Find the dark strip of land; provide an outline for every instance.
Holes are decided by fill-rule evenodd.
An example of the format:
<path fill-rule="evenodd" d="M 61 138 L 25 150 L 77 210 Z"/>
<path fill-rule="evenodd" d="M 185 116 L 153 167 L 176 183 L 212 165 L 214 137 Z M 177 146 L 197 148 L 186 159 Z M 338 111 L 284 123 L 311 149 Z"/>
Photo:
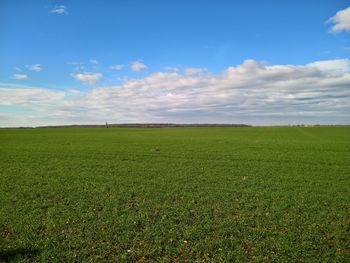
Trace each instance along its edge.
<path fill-rule="evenodd" d="M 251 127 L 250 125 L 242 124 L 212 124 L 208 123 L 200 124 L 184 124 L 164 123 L 126 123 L 122 124 L 116 124 L 94 125 L 69 125 L 47 126 L 40 126 L 36 128 L 101 128 L 105 127 L 108 128 L 112 128 L 116 127 L 121 128 L 125 127 L 126 128 L 156 128 L 177 127 Z"/>

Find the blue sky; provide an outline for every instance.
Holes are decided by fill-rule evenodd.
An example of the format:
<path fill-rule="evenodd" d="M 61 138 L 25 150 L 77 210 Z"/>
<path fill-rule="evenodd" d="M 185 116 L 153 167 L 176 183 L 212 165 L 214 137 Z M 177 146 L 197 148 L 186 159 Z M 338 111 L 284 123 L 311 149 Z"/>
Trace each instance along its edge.
<path fill-rule="evenodd" d="M 151 1 L 115 1 L 1 0 L 0 5 L 0 93 L 5 94 L 0 102 L 0 126 L 39 125 L 84 122 L 82 123 L 119 122 L 151 121 L 168 122 L 244 122 L 254 124 L 282 124 L 308 122 L 313 123 L 348 123 L 349 104 L 344 101 L 322 101 L 321 106 L 319 98 L 329 97 L 320 81 L 327 83 L 337 74 L 339 82 L 333 84 L 336 98 L 348 96 L 348 83 L 350 44 L 347 9 L 350 5 L 350 1 L 341 0 L 295 1 Z M 307 91 L 294 89 L 292 84 L 286 88 L 287 82 L 292 76 L 299 86 L 302 77 L 287 75 L 292 71 L 309 70 L 308 66 L 322 74 Z M 266 86 L 265 93 L 271 92 L 269 86 L 277 86 L 270 97 L 260 98 L 255 85 L 249 82 L 258 75 L 262 77 L 255 82 L 264 80 L 262 88 Z M 54 99 L 48 107 L 36 95 L 36 91 Z M 285 82 L 279 85 L 273 77 L 277 74 L 284 74 Z M 303 100 L 299 105 L 283 101 L 287 98 Z M 342 109 L 332 113 L 328 110 L 340 104 Z M 24 98 L 16 101 L 8 99 L 9 95 Z M 284 115 L 279 114 L 281 108 L 288 108 Z M 198 85 L 206 86 L 202 93 Z M 183 83 L 176 86 L 170 86 L 174 83 Z M 192 88 L 196 93 L 187 93 Z M 116 98 L 106 101 L 105 97 Z M 187 91 L 182 91 L 183 86 L 187 87 Z M 243 86 L 235 86 L 239 81 Z M 90 114 L 96 110 L 99 114 Z M 263 99 L 265 104 L 258 104 Z M 316 74 L 311 72 L 309 78 Z"/>

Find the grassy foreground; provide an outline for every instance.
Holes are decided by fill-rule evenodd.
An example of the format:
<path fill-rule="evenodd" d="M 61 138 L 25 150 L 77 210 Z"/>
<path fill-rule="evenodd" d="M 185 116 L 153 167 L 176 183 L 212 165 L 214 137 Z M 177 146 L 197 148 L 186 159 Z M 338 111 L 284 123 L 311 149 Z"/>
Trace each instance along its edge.
<path fill-rule="evenodd" d="M 279 262 L 350 262 L 350 127 L 270 127 L 266 128 L 185 128 L 137 129 L 0 129 L 0 261 L 23 261 L 74 262 L 125 262 L 170 262 L 272 261 Z"/>

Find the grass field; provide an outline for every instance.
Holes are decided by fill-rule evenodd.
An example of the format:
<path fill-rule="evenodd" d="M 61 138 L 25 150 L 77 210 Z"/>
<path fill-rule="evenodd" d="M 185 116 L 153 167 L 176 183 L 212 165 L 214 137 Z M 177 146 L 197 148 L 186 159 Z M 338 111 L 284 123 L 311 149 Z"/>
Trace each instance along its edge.
<path fill-rule="evenodd" d="M 9 261 L 88 262 L 100 261 L 121 262 L 128 261 L 151 262 L 203 262 L 233 262 L 269 261 L 280 262 L 350 262 L 350 127 L 262 127 L 258 128 L 179 128 L 143 129 L 0 129 L 0 261 Z"/>

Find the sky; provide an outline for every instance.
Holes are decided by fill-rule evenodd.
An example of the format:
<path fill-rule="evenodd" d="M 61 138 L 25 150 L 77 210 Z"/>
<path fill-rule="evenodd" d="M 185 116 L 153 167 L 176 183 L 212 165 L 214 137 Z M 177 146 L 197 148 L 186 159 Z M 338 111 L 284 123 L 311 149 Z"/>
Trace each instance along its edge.
<path fill-rule="evenodd" d="M 239 0 L 235 1 L 163 0 L 118 0 L 114 1 L 82 0 L 67 1 L 53 0 L 0 0 L 0 127 L 55 125 L 151 122 L 165 123 L 242 123 L 256 125 L 321 124 L 350 124 L 350 0 Z"/>

